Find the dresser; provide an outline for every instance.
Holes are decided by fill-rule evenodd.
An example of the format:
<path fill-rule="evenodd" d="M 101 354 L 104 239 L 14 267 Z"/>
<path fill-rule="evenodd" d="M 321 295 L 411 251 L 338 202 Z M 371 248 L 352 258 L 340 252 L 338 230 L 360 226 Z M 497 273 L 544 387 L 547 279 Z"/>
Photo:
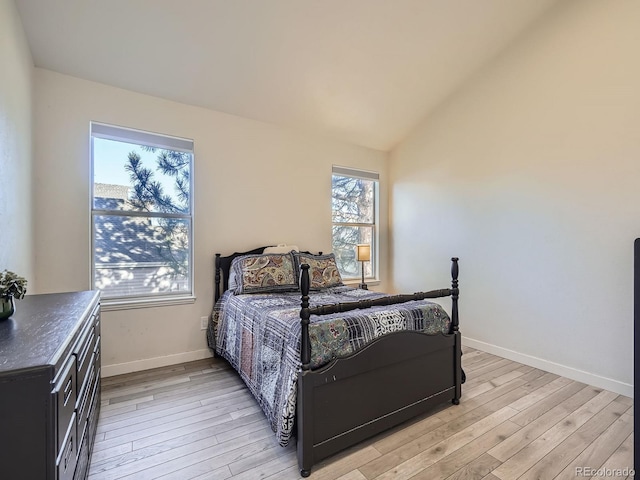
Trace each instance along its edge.
<path fill-rule="evenodd" d="M 101 357 L 99 292 L 84 291 L 56 294 L 28 295 L 22 300 L 16 301 L 16 311 L 12 317 L 0 322 L 0 479 L 67 480 L 83 479 L 87 477 L 100 406 L 100 361 Z"/>

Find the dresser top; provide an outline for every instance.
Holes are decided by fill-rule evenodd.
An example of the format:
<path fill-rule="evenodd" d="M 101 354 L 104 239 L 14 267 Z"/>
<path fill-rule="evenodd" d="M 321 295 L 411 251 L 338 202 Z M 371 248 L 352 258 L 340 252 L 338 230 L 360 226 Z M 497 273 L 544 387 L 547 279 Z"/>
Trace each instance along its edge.
<path fill-rule="evenodd" d="M 83 324 L 82 320 L 89 315 L 99 299 L 99 291 L 76 292 L 34 295 L 27 295 L 21 300 L 15 300 L 15 313 L 8 319 L 0 321 L 0 374 L 11 371 L 34 368 L 56 364 L 64 353 L 71 347 L 71 343 Z"/>

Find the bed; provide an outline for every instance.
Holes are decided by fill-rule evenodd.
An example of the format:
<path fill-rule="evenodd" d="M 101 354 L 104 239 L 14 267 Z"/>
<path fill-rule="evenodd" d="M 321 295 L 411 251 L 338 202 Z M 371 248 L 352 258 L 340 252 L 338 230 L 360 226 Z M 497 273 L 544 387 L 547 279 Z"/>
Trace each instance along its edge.
<path fill-rule="evenodd" d="M 461 366 L 461 343 L 458 314 L 458 258 L 452 258 L 452 288 L 402 295 L 390 295 L 343 286 L 332 255 L 312 254 L 308 252 L 264 253 L 265 246 L 250 251 L 215 257 L 215 303 L 207 332 L 208 343 L 215 355 L 224 357 L 238 372 L 264 411 L 280 444 L 285 446 L 295 435 L 300 472 L 303 477 L 308 476 L 314 464 L 358 442 L 424 413 L 445 402 L 459 403 L 464 375 Z M 449 296 L 453 299 L 450 317 L 439 304 L 425 300 Z"/>

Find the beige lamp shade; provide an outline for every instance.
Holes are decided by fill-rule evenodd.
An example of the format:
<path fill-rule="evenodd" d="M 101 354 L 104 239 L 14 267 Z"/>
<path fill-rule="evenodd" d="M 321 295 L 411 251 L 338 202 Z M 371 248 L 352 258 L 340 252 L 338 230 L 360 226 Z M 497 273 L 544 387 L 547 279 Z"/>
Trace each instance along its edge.
<path fill-rule="evenodd" d="M 371 257 L 371 246 L 368 244 L 359 244 L 355 247 L 357 247 L 357 260 L 360 261 L 370 261 Z"/>

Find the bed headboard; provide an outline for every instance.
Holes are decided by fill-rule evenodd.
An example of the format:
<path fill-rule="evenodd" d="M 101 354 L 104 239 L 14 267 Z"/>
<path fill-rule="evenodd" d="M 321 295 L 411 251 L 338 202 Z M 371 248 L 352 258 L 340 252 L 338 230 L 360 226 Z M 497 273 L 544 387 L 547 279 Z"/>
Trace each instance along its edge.
<path fill-rule="evenodd" d="M 220 253 L 215 253 L 215 289 L 214 304 L 219 299 L 223 292 L 225 292 L 228 288 L 228 280 L 231 264 L 236 257 L 252 254 L 261 254 L 268 245 L 244 252 L 235 252 L 228 256 L 223 257 Z M 301 252 L 311 254 L 308 250 Z M 322 251 L 317 254 L 322 255 Z"/>

